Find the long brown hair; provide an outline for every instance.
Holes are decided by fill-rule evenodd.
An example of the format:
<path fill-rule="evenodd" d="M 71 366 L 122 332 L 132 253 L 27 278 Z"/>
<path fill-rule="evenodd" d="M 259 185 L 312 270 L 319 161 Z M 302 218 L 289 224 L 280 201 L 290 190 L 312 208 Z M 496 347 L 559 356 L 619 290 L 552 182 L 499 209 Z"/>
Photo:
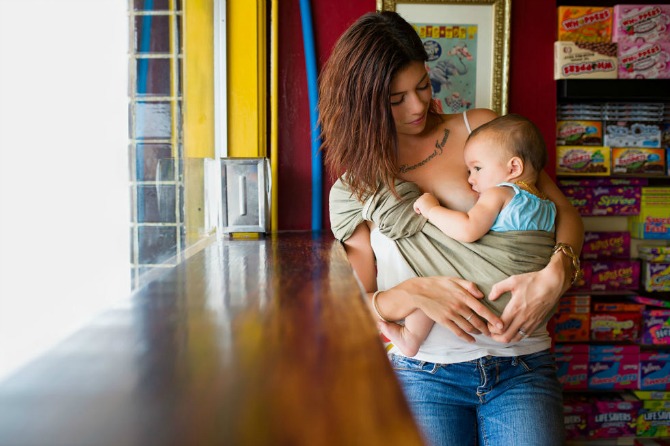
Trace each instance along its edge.
<path fill-rule="evenodd" d="M 427 56 L 421 40 L 413 27 L 395 12 L 386 11 L 365 14 L 347 29 L 338 40 L 320 75 L 319 104 L 319 116 L 325 163 L 331 176 L 337 177 L 346 172 L 344 179 L 359 200 L 374 192 L 381 182 L 395 192 L 394 181 L 399 172 L 397 164 L 397 134 L 390 103 L 390 85 L 395 74 L 414 61 L 426 62 Z M 437 113 L 435 105 L 431 104 L 430 113 Z"/>

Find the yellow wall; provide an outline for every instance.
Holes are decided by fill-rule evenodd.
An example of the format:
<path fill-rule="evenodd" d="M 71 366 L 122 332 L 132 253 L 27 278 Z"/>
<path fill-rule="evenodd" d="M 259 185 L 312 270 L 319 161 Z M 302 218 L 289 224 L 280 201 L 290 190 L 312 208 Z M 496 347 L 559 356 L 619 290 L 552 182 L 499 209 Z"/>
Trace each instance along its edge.
<path fill-rule="evenodd" d="M 265 157 L 267 148 L 266 103 L 266 0 L 227 0 L 227 44 L 228 58 L 227 65 L 228 87 L 228 157 Z"/>
<path fill-rule="evenodd" d="M 189 0 L 184 2 L 184 17 L 183 21 L 184 33 L 184 75 L 183 96 L 184 154 L 185 158 L 196 157 L 214 157 L 214 58 L 213 0 Z"/>
<path fill-rule="evenodd" d="M 203 237 L 205 200 L 203 185 L 204 181 L 203 160 L 215 157 L 214 71 L 214 2 L 219 0 L 190 0 L 184 2 L 183 21 L 184 34 L 183 87 L 183 128 L 184 150 L 185 220 L 187 231 L 187 244 L 191 244 Z M 267 95 L 266 74 L 266 0 L 226 0 L 227 46 L 227 103 L 228 125 L 227 146 L 223 148 L 228 157 L 267 157 L 266 99 Z"/>

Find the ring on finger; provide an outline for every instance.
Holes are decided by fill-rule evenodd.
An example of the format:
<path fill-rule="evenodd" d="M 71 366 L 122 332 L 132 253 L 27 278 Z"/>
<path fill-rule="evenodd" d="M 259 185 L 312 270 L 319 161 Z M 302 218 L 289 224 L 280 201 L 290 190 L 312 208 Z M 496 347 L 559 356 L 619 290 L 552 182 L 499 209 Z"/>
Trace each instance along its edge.
<path fill-rule="evenodd" d="M 524 329 L 522 328 L 521 327 L 518 331 L 518 332 L 521 336 L 523 338 L 527 337 L 528 335 Z"/>
<path fill-rule="evenodd" d="M 474 313 L 472 313 L 465 319 L 468 323 L 470 320 L 474 315 Z"/>

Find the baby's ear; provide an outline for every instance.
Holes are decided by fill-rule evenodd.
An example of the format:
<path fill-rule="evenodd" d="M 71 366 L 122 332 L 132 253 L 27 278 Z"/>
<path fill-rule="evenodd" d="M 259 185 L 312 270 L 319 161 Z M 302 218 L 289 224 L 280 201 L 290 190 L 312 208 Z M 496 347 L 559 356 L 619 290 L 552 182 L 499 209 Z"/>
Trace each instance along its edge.
<path fill-rule="evenodd" d="M 508 162 L 508 167 L 510 179 L 518 178 L 517 177 L 521 176 L 524 170 L 524 165 L 523 160 L 519 157 L 514 156 Z"/>

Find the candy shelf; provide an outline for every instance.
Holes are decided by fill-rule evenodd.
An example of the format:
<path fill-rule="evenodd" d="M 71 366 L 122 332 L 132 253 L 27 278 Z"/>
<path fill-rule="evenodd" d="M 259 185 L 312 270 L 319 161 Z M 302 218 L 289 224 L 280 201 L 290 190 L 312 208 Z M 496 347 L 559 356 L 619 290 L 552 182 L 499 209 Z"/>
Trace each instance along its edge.
<path fill-rule="evenodd" d="M 588 101 L 607 102 L 643 101 L 658 102 L 670 102 L 670 79 L 579 79 L 567 80 L 556 80 L 557 98 L 558 103 L 567 102 L 584 102 Z"/>

